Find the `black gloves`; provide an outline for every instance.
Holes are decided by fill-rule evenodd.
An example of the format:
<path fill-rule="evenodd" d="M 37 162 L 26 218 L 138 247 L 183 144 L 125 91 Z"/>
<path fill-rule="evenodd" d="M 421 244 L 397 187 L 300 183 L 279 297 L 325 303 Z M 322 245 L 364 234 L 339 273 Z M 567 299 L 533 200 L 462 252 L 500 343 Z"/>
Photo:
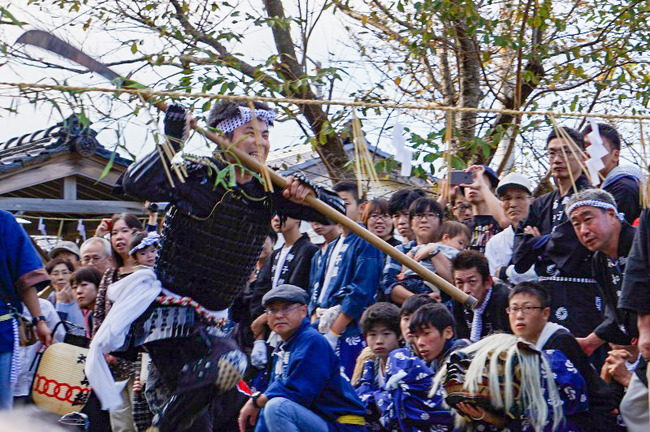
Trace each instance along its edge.
<path fill-rule="evenodd" d="M 187 115 L 187 111 L 181 104 L 172 104 L 167 108 L 164 124 L 164 132 L 170 139 L 173 146 L 176 151 L 180 150 L 182 141 L 183 142 L 188 138 Z"/>

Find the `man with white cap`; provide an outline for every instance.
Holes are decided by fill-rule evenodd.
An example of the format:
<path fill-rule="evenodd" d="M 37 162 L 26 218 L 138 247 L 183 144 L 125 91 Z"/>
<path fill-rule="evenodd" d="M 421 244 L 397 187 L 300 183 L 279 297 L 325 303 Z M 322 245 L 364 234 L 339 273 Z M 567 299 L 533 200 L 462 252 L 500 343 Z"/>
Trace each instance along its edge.
<path fill-rule="evenodd" d="M 312 432 L 345 431 L 353 432 L 366 430 L 364 417 L 365 409 L 349 381 L 341 371 L 340 361 L 324 336 L 311 326 L 307 316 L 308 292 L 294 285 L 284 284 L 272 289 L 263 296 L 262 303 L 266 311 L 269 327 L 280 336 L 282 341 L 274 353 L 274 362 L 270 382 L 264 393 L 255 393 L 239 412 L 239 431 L 244 432 L 248 426 L 257 423 L 255 431 L 282 432 L 308 431 Z"/>
<path fill-rule="evenodd" d="M 485 255 L 489 263 L 490 274 L 504 281 L 516 284 L 526 281 L 533 281 L 538 279 L 533 267 L 521 275 L 514 270 L 514 266 L 511 262 L 513 253 L 515 237 L 515 228 L 518 223 L 527 218 L 532 198 L 532 187 L 528 177 L 518 173 L 510 173 L 500 181 L 496 189 L 496 194 L 500 198 L 503 209 L 510 222 L 509 226 L 489 240 L 486 246 Z"/>

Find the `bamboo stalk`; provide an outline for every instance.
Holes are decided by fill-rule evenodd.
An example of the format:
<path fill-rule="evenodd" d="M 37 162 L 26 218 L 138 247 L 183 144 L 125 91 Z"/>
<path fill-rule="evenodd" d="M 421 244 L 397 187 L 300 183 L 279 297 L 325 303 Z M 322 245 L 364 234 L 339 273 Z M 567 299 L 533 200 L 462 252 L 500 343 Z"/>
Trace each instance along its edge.
<path fill-rule="evenodd" d="M 446 114 L 445 140 L 447 144 L 447 152 L 446 159 L 447 169 L 446 184 L 447 188 L 446 189 L 447 197 L 445 197 L 447 202 L 451 204 L 451 179 L 450 173 L 452 169 L 451 161 L 452 157 L 452 112 L 448 111 Z"/>
<path fill-rule="evenodd" d="M 313 194 L 309 194 L 305 199 L 305 203 L 333 221 L 345 227 L 416 273 L 424 279 L 430 282 L 452 297 L 466 306 L 472 308 L 476 306 L 478 302 L 476 298 L 467 294 L 408 256 L 392 246 L 371 232 L 319 199 Z M 262 164 L 241 150 L 225 141 L 222 136 L 214 132 L 201 128 L 197 125 L 193 124 L 194 129 L 221 148 L 231 151 L 245 167 L 259 173 L 263 171 Z M 267 170 L 271 180 L 276 186 L 283 188 L 287 185 L 286 179 L 273 170 Z M 166 111 L 167 105 L 163 102 L 159 102 L 155 105 L 159 110 Z"/>

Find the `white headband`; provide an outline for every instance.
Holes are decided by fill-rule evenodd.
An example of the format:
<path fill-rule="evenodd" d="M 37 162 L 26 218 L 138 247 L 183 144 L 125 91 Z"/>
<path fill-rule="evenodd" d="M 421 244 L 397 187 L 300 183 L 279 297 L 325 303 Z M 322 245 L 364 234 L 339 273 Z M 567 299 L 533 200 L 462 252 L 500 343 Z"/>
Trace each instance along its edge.
<path fill-rule="evenodd" d="M 146 247 L 155 245 L 159 243 L 160 237 L 159 233 L 153 232 L 149 232 L 146 237 L 142 239 L 140 243 L 132 249 L 130 250 L 129 255 L 134 255 L 138 251 L 146 248 Z"/>
<path fill-rule="evenodd" d="M 239 116 L 233 117 L 222 121 L 217 124 L 215 128 L 225 134 L 233 132 L 233 131 L 252 120 L 251 108 L 239 106 Z M 261 109 L 254 109 L 254 116 L 264 121 L 269 125 L 273 125 L 274 120 L 277 114 L 273 111 Z"/>
<path fill-rule="evenodd" d="M 618 211 L 617 207 L 607 202 L 596 200 L 581 200 L 583 201 L 578 201 L 574 203 L 565 211 L 568 216 L 577 208 L 583 206 L 588 206 L 595 207 L 607 210 L 612 209 L 621 221 L 624 220 L 624 214 L 619 212 Z"/>

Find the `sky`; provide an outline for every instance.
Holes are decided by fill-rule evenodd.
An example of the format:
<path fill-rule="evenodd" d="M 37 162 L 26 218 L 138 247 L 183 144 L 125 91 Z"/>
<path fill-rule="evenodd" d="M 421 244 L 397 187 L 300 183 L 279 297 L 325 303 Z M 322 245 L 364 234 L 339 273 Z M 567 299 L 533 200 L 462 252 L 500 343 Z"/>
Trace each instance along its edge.
<path fill-rule="evenodd" d="M 25 31 L 35 28 L 52 32 L 56 36 L 71 43 L 98 60 L 107 63 L 123 58 L 130 58 L 131 52 L 115 51 L 116 42 L 112 39 L 117 34 L 88 33 L 59 19 L 54 19 L 46 9 L 40 10 L 34 7 L 19 6 L 5 0 L 0 0 L 0 6 L 6 7 L 18 20 L 29 23 L 22 28 L 15 26 L 0 26 L 0 38 L 22 52 L 55 63 L 76 68 L 80 67 L 38 48 L 14 46 L 13 42 Z M 51 126 L 71 113 L 70 108 L 62 105 L 63 114 L 46 102 L 31 103 L 26 98 L 16 98 L 17 90 L 0 86 L 0 96 L 5 107 L 9 106 L 18 113 L 0 112 L 0 142 L 28 133 Z M 332 65 L 333 59 L 348 59 L 346 71 L 352 78 L 368 73 L 360 63 L 356 52 L 337 39 L 346 32 L 340 20 L 326 12 L 314 30 L 309 47 L 310 57 L 320 62 L 325 67 Z M 147 113 L 145 109 L 136 116 L 132 115 L 106 129 L 95 123 L 99 142 L 110 148 L 116 141 L 116 134 L 120 132 L 129 151 L 139 157 L 153 150 L 154 135 L 162 123 L 154 109 Z M 28 66 L 8 57 L 0 66 L 0 81 L 9 82 L 39 83 L 66 82 L 70 85 L 112 87 L 101 76 L 57 70 L 36 64 Z M 293 121 L 277 123 L 272 131 L 271 140 L 272 149 L 303 142 L 305 136 Z M 272 48 L 273 41 L 263 35 L 256 38 L 253 32 L 253 42 L 243 46 L 249 59 L 263 58 Z M 162 69 L 158 74 L 137 72 L 131 77 L 144 84 L 160 81 L 166 70 Z M 343 95 L 352 91 L 355 84 L 353 78 L 337 86 L 335 99 L 347 99 Z M 203 139 L 192 139 L 185 148 L 191 153 L 203 153 L 207 151 Z M 124 76 L 132 72 L 129 65 L 116 66 L 114 70 Z M 386 148 L 390 135 L 383 136 L 382 147 Z M 144 42 L 155 45 L 157 41 L 151 37 Z M 97 115 L 88 115 L 93 123 L 99 120 Z M 243 9 L 257 2 L 242 2 Z M 371 141 L 379 138 L 371 133 L 368 137 Z M 157 122 L 157 127 L 151 122 L 152 114 Z M 129 110 L 123 109 L 122 113 L 127 114 Z"/>

